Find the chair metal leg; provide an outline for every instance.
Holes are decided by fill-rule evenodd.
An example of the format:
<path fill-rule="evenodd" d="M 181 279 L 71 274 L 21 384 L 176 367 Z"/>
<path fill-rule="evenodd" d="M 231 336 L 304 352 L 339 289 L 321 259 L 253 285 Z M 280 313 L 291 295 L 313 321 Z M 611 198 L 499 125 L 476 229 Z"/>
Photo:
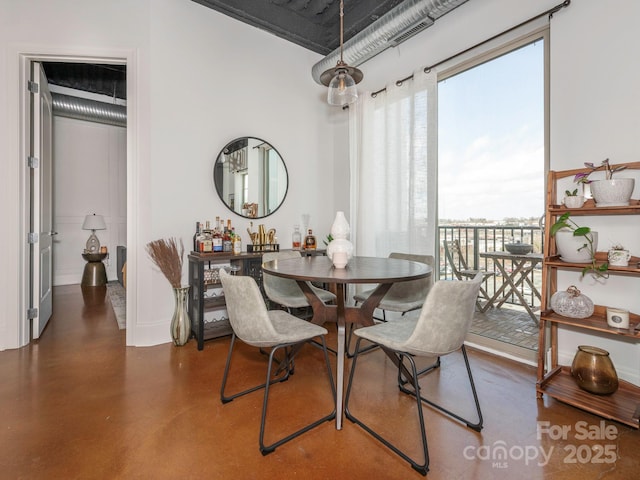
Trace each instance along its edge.
<path fill-rule="evenodd" d="M 280 348 L 286 348 L 292 344 L 278 345 L 274 346 L 271 352 L 267 371 L 261 420 L 259 440 L 260 450 L 263 456 L 272 452 L 279 446 L 293 439 L 323 423 L 335 419 L 336 415 L 336 391 L 334 383 L 325 340 L 324 336 L 320 336 L 328 375 L 328 379 L 331 387 L 334 407 L 331 413 L 311 423 L 291 434 L 269 445 L 264 445 L 264 438 L 268 400 L 270 385 L 274 382 L 269 382 L 275 352 Z"/>
<path fill-rule="evenodd" d="M 226 362 L 223 377 L 220 393 L 221 397 L 221 402 L 224 404 L 229 402 L 239 397 L 263 388 L 265 388 L 265 384 L 261 384 L 234 394 L 229 396 L 225 395 L 226 384 L 230 367 L 233 350 L 237 336 L 233 332 L 232 335 Z M 271 362 L 277 362 L 280 367 L 279 372 L 283 371 L 285 372 L 283 376 L 275 378 L 268 383 L 272 384 L 282 382 L 287 380 L 293 371 L 293 358 L 287 355 L 283 360 L 278 361 L 270 354 L 269 361 L 269 368 L 271 368 Z"/>
<path fill-rule="evenodd" d="M 424 461 L 424 463 L 419 464 L 413 459 L 374 430 L 352 414 L 349 408 L 349 402 L 359 354 L 363 353 L 360 348 L 361 337 L 357 341 L 347 388 L 345 402 L 345 415 L 349 420 L 358 425 L 370 434 L 384 445 L 409 463 L 414 470 L 425 476 L 429 468 L 429 457 L 421 399 L 419 392 L 418 373 L 416 367 L 415 362 L 411 356 L 397 352 L 400 356 L 400 363 L 406 357 L 411 365 L 412 381 L 413 387 L 418 394 L 416 397 L 416 406 L 421 435 L 421 439 Z"/>
<path fill-rule="evenodd" d="M 350 348 L 352 335 L 354 328 L 355 330 L 355 326 L 352 322 L 348 327 L 347 332 L 346 343 L 345 341 L 346 347 L 346 354 L 347 358 L 352 358 L 354 355 L 354 353 L 350 352 Z M 376 345 L 371 345 L 362 349 L 360 353 L 364 353 L 373 350 L 379 346 Z M 382 318 L 376 317 L 372 317 L 376 320 L 380 322 L 386 322 L 386 315 L 385 310 L 382 310 L 383 316 Z M 401 314 L 404 315 L 405 311 Z M 357 305 L 357 302 L 354 303 Z"/>
<path fill-rule="evenodd" d="M 478 421 L 475 423 L 456 414 L 440 405 L 437 404 L 421 396 L 418 390 L 413 391 L 405 388 L 401 382 L 398 384 L 401 391 L 409 395 L 415 396 L 419 398 L 424 402 L 463 423 L 468 427 L 478 432 L 482 430 L 483 426 L 483 418 L 471 370 L 465 346 L 463 344 L 461 348 L 465 363 L 470 383 L 478 417 Z"/>

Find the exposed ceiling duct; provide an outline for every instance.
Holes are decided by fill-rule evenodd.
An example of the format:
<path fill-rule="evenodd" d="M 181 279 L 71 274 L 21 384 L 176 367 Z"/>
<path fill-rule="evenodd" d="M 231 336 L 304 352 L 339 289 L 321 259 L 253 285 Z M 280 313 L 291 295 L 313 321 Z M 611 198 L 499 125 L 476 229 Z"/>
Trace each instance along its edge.
<path fill-rule="evenodd" d="M 105 124 L 117 126 L 126 127 L 127 123 L 126 107 L 121 105 L 111 104 L 83 98 L 66 95 L 52 92 L 53 110 L 53 114 L 58 116 Z"/>
<path fill-rule="evenodd" d="M 351 66 L 358 66 L 388 48 L 396 46 L 417 33 L 429 27 L 439 18 L 468 0 L 406 0 L 376 21 L 344 43 L 343 60 Z M 320 76 L 324 71 L 335 66 L 340 58 L 340 49 L 338 48 L 312 67 L 312 78 L 321 85 Z"/>

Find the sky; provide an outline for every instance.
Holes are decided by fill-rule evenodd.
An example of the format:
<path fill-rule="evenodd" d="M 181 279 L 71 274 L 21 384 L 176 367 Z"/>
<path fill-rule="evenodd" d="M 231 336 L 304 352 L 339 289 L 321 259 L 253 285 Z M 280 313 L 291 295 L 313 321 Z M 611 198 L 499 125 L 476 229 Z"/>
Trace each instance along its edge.
<path fill-rule="evenodd" d="M 544 114 L 543 41 L 534 43 L 438 83 L 438 149 L 439 219 L 459 220 L 477 218 L 500 220 L 506 217 L 540 217 L 544 211 Z"/>

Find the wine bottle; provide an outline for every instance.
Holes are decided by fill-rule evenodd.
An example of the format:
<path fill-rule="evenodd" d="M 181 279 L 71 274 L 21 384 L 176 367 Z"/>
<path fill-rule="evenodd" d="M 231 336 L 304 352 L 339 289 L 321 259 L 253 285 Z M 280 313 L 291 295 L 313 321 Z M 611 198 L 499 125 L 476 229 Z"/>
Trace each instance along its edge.
<path fill-rule="evenodd" d="M 194 252 L 198 252 L 200 251 L 199 242 L 200 230 L 201 226 L 200 222 L 196 222 L 196 228 L 195 232 L 193 236 L 193 250 Z"/>

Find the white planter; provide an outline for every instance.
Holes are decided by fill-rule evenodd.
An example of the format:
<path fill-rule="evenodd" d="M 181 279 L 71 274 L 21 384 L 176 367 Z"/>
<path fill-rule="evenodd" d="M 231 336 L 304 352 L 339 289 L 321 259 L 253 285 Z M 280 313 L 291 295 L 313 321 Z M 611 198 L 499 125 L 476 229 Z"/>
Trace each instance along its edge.
<path fill-rule="evenodd" d="M 595 180 L 589 185 L 597 207 L 622 206 L 628 206 L 635 184 L 635 179 L 631 178 L 616 178 L 608 180 Z"/>
<path fill-rule="evenodd" d="M 564 203 L 567 208 L 580 208 L 584 205 L 585 199 L 584 195 L 576 195 L 574 196 L 565 196 L 564 199 Z"/>
<path fill-rule="evenodd" d="M 582 248 L 585 244 L 589 245 L 587 239 L 583 236 L 574 236 L 572 230 L 560 230 L 554 235 L 558 254 L 559 254 L 562 261 L 573 263 L 591 263 L 592 259 L 590 249 L 586 247 Z M 598 232 L 593 231 L 588 234 L 593 241 L 593 252 L 597 251 Z"/>

